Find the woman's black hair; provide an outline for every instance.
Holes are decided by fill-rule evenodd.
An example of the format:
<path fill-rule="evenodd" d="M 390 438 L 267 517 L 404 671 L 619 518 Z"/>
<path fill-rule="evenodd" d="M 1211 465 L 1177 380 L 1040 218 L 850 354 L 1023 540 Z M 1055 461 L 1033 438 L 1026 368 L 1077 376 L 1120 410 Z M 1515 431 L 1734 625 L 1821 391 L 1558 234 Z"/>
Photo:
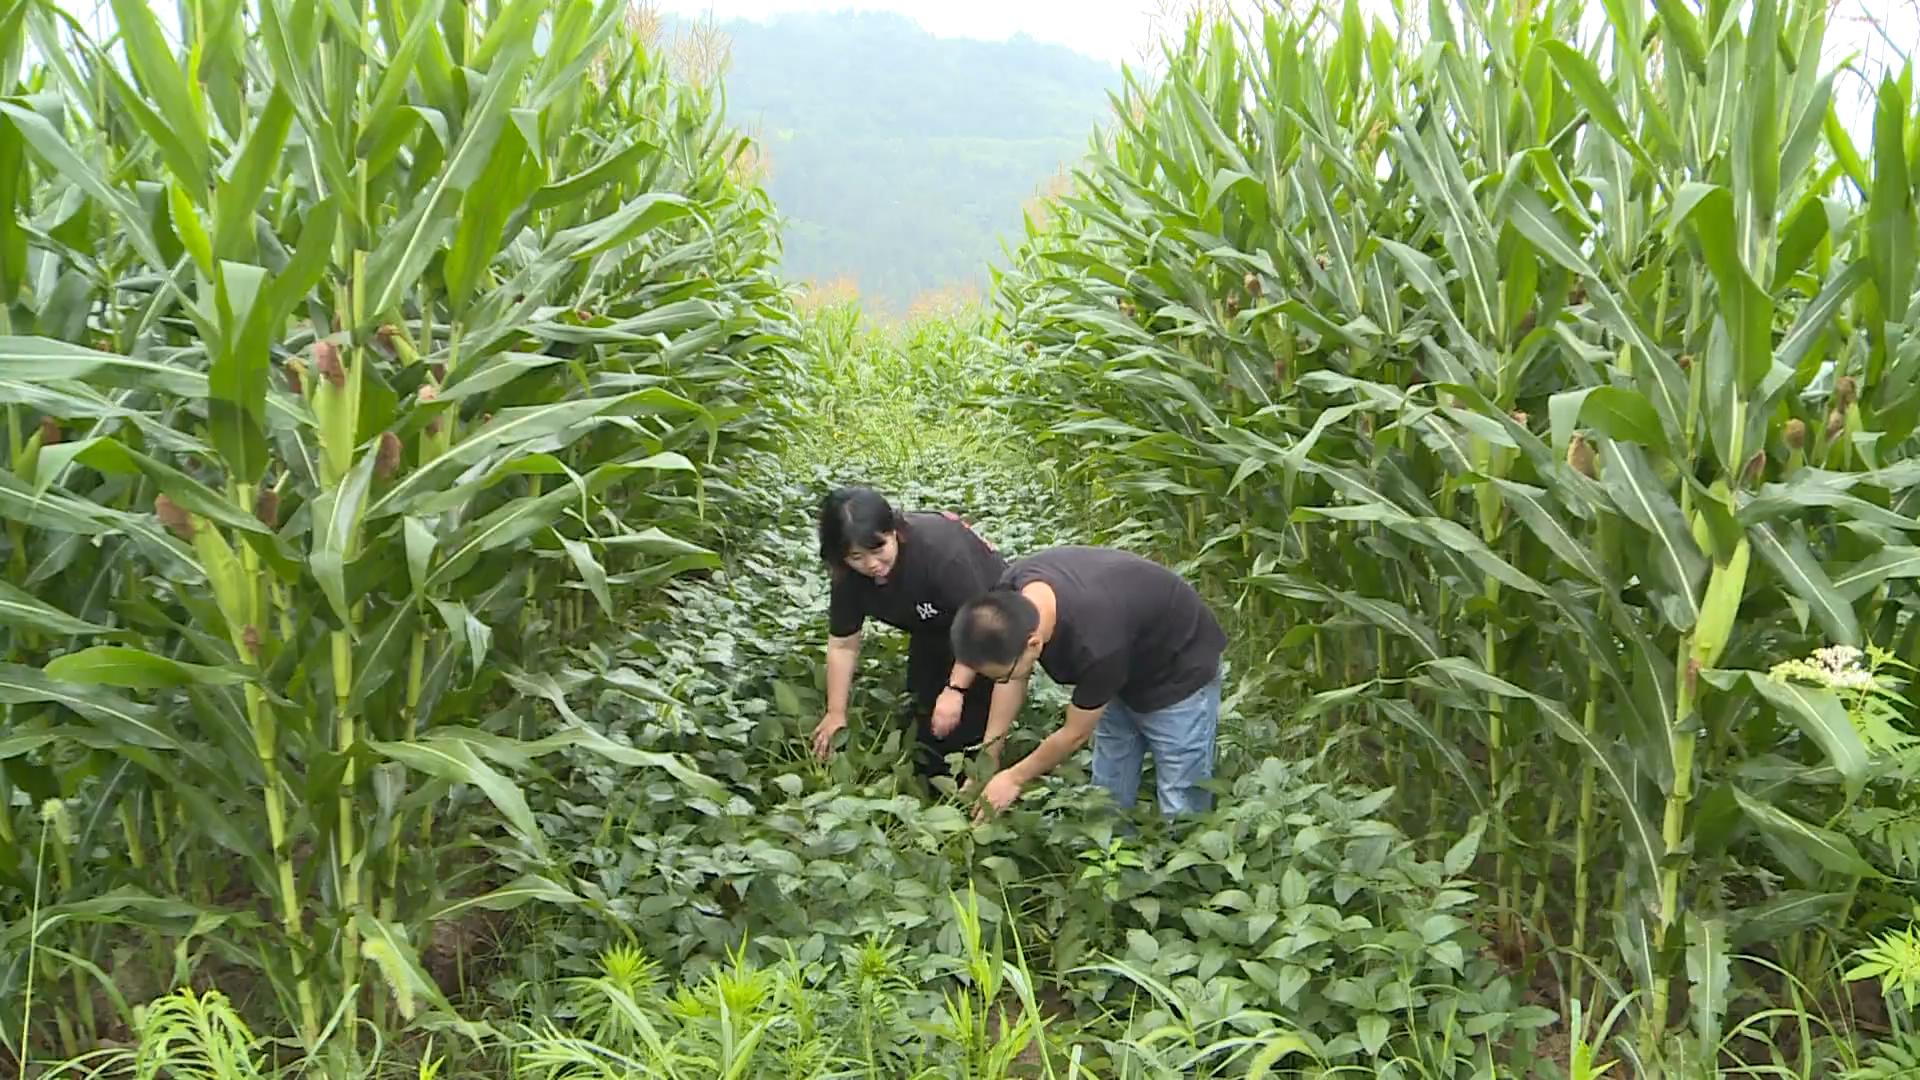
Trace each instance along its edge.
<path fill-rule="evenodd" d="M 832 569 L 844 567 L 847 555 L 855 548 L 870 550 L 878 547 L 885 532 L 904 532 L 904 521 L 885 498 L 871 489 L 863 486 L 850 486 L 837 489 L 828 495 L 821 505 L 818 528 L 820 558 Z"/>

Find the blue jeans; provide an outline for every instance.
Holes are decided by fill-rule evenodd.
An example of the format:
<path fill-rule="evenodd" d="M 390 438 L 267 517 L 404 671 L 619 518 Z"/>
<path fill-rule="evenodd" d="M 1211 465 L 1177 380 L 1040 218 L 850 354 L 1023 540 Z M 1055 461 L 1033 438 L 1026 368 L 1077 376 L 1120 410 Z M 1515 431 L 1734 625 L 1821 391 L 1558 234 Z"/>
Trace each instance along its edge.
<path fill-rule="evenodd" d="M 1181 811 L 1204 812 L 1212 807 L 1212 793 L 1199 785 L 1212 777 L 1222 689 L 1222 677 L 1218 673 L 1208 685 L 1180 702 L 1152 712 L 1136 713 L 1117 698 L 1109 702 L 1096 727 L 1092 758 L 1092 782 L 1106 789 L 1121 808 L 1131 808 L 1137 800 L 1145 752 L 1150 749 L 1154 758 L 1158 807 L 1167 818 Z"/>

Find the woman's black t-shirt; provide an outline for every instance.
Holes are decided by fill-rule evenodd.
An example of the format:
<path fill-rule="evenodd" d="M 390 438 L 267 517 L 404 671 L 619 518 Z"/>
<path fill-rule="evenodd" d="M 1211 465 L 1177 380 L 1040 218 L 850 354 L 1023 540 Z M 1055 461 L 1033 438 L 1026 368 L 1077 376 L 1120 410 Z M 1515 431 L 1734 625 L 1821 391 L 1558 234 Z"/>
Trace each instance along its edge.
<path fill-rule="evenodd" d="M 989 590 L 1007 569 L 1006 560 L 955 515 L 941 512 L 912 512 L 905 514 L 906 530 L 901 533 L 894 567 L 885 586 L 847 567 L 837 574 L 829 599 L 829 633 L 838 638 L 858 632 L 869 617 L 914 635 L 916 650 L 938 644 L 950 649 L 948 635 L 954 615 L 965 602 Z"/>

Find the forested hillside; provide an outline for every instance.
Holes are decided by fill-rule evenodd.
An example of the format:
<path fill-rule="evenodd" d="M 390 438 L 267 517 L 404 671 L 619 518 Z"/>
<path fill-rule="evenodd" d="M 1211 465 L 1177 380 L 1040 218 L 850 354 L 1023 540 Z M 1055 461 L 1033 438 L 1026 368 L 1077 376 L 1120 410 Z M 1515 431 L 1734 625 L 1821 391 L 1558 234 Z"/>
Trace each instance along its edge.
<path fill-rule="evenodd" d="M 717 23 L 732 45 L 725 84 L 730 120 L 759 135 L 769 160 L 768 190 L 785 219 L 783 270 L 797 280 L 853 279 L 870 306 L 902 311 L 919 294 L 964 282 L 985 290 L 988 262 L 1002 262 L 1000 238 L 1018 236 L 1021 205 L 1063 166 L 1085 154 L 1092 129 L 1108 121 L 1108 92 L 1121 84 L 1118 69 L 1067 49 L 1018 36 L 1004 43 L 935 37 L 900 15 L 848 12 Z"/>

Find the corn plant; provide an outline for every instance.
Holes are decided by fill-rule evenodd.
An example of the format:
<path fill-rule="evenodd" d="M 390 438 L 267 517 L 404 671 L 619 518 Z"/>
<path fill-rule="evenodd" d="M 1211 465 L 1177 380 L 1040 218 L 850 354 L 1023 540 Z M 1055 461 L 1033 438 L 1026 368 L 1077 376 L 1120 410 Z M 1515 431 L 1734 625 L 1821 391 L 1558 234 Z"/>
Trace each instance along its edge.
<path fill-rule="evenodd" d="M 15 823 L 14 794 L 81 801 L 80 859 L 43 917 L 77 954 L 130 925 L 165 943 L 215 935 L 223 954 L 265 973 L 297 1043 L 356 1043 L 362 1005 L 450 1022 L 450 1004 L 417 955 L 435 920 L 530 902 L 594 906 L 553 858 L 515 776 L 561 750 L 713 787 L 675 756 L 633 749 L 580 719 L 541 660 L 543 639 L 617 613 L 616 594 L 713 561 L 703 546 L 701 465 L 728 443 L 757 440 L 756 383 L 786 370 L 788 304 L 773 282 L 771 207 L 733 168 L 743 149 L 708 90 L 679 85 L 627 24 L 625 3 L 197 2 L 180 6 L 176 46 L 152 7 L 118 0 L 114 38 L 96 42 L 54 4 L 22 0 L 0 10 L 0 401 L 7 411 L 1 545 L 0 894 L 37 878 Z M 23 1058 L 37 1039 L 17 1011 L 26 924 L 0 924 L 0 1039 Z M 553 710 L 538 738 L 520 720 L 542 699 Z M 72 1002 L 92 1027 L 90 987 Z"/>
<path fill-rule="evenodd" d="M 1025 241 L 997 290 L 1021 374 L 1004 404 L 1074 468 L 1107 516 L 1160 522 L 1163 547 L 1233 606 L 1239 646 L 1282 694 L 1298 679 L 1323 737 L 1362 724 L 1407 813 L 1447 844 L 1478 813 L 1491 823 L 1480 871 L 1492 884 L 1502 956 L 1520 966 L 1545 943 L 1633 999 L 1637 1050 L 1675 1075 L 1712 1072 L 1728 1009 L 1758 984 L 1735 979 L 1734 947 L 1820 949 L 1804 932 L 1870 909 L 1889 859 L 1834 827 L 1848 807 L 1891 806 L 1901 790 L 1835 689 L 1771 677 L 1774 663 L 1828 646 L 1920 657 L 1915 601 L 1920 343 L 1912 334 L 1916 118 L 1909 72 L 1880 81 L 1869 146 L 1857 146 L 1834 97 L 1843 70 L 1820 67 L 1827 5 L 1786 0 L 1611 2 L 1592 33 L 1574 3 L 1436 0 L 1398 23 L 1365 18 L 1355 2 L 1238 22 L 1196 17 L 1156 83 L 1130 80 L 1103 139 Z"/>

